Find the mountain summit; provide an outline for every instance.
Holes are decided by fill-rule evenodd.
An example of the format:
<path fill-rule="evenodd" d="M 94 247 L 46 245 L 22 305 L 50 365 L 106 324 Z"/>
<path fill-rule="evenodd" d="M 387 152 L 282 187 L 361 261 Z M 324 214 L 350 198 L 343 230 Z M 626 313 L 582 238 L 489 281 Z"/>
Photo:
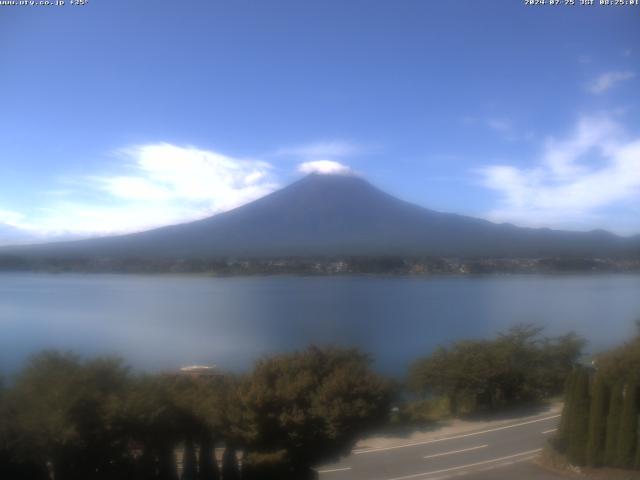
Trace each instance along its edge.
<path fill-rule="evenodd" d="M 10 251 L 36 255 L 165 258 L 262 257 L 338 255 L 402 255 L 527 257 L 565 255 L 598 256 L 636 253 L 640 250 L 638 238 L 624 238 L 602 231 L 574 232 L 521 228 L 508 224 L 496 224 L 485 220 L 430 210 L 398 199 L 384 192 L 357 176 L 312 174 L 284 188 L 236 209 L 198 221 L 127 235 L 26 247 L 13 247 Z"/>

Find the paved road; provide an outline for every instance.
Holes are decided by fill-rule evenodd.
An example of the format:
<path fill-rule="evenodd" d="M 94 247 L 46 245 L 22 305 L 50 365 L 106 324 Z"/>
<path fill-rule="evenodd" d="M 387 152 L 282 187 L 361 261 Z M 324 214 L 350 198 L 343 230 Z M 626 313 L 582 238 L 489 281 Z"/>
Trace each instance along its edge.
<path fill-rule="evenodd" d="M 521 480 L 551 478 L 557 477 L 546 473 L 527 463 L 538 455 L 544 445 L 546 439 L 555 432 L 559 418 L 559 414 L 551 414 L 544 416 L 515 420 L 511 423 L 482 430 L 394 446 L 356 451 L 349 456 L 337 463 L 318 468 L 321 480 L 431 480 L 448 478 L 464 474 L 469 479 L 517 478 Z"/>

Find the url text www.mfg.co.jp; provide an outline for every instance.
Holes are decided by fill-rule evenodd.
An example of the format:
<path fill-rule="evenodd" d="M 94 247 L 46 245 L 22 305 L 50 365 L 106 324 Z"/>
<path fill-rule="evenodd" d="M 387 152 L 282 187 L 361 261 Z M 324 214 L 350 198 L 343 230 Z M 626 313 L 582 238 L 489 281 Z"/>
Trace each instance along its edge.
<path fill-rule="evenodd" d="M 5 6 L 58 6 L 58 7 L 67 5 L 78 6 L 82 6 L 87 5 L 89 0 L 0 0 L 0 7 Z"/>

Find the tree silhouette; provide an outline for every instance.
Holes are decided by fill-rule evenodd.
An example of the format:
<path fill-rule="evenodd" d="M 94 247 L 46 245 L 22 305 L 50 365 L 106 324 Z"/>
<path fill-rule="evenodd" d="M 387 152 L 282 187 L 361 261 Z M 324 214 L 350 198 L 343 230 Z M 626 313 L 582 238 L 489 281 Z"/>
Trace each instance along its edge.
<path fill-rule="evenodd" d="M 587 456 L 586 460 L 588 465 L 597 467 L 603 465 L 606 433 L 606 421 L 608 394 L 605 376 L 601 374 L 597 374 L 594 380 L 589 418 L 589 438 L 587 448 Z"/>

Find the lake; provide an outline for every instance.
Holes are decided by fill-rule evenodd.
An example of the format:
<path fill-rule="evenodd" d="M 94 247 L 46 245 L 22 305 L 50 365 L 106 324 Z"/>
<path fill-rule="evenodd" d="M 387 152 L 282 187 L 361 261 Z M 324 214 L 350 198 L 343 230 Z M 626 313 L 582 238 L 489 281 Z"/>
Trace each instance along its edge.
<path fill-rule="evenodd" d="M 15 371 L 29 354 L 44 348 L 70 349 L 84 355 L 118 354 L 136 368 L 150 370 L 173 368 L 188 364 L 216 364 L 222 368 L 239 371 L 249 368 L 255 359 L 268 353 L 303 348 L 311 343 L 357 346 L 373 355 L 377 369 L 385 373 L 401 375 L 412 360 L 431 351 L 437 345 L 464 338 L 488 337 L 517 323 L 533 322 L 546 327 L 546 334 L 555 335 L 574 330 L 588 339 L 590 350 L 600 350 L 625 340 L 635 332 L 634 319 L 640 319 L 640 275 L 567 275 L 412 277 L 298 277 L 290 276 L 215 278 L 190 276 L 167 276 L 0 273 L 0 370 Z"/>

